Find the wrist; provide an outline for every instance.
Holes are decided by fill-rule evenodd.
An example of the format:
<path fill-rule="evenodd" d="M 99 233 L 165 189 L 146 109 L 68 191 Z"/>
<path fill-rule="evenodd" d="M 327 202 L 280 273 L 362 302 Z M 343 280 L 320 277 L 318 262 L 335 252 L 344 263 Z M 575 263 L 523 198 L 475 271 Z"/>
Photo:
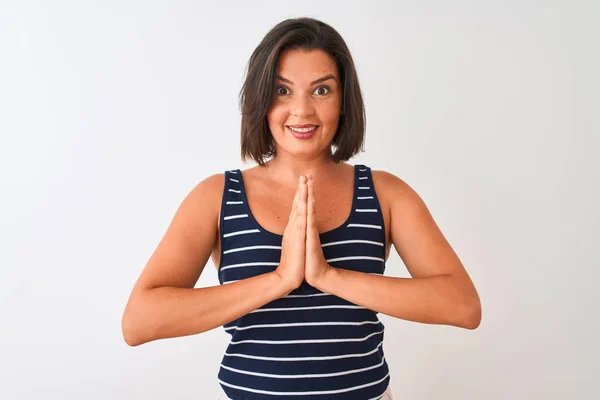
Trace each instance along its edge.
<path fill-rule="evenodd" d="M 334 280 L 337 273 L 337 269 L 327 264 L 323 271 L 315 280 L 311 285 L 312 286 L 321 291 L 330 293 L 330 289 L 332 280 Z"/>
<path fill-rule="evenodd" d="M 274 276 L 277 281 L 275 286 L 279 288 L 282 293 L 282 297 L 287 295 L 297 288 L 299 285 L 284 277 L 280 272 L 276 270 L 269 273 Z"/>

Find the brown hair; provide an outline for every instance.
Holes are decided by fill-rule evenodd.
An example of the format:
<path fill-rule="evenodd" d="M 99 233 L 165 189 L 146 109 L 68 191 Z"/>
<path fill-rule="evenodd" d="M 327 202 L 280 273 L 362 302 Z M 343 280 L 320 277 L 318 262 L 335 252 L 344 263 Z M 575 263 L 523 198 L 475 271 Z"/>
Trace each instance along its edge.
<path fill-rule="evenodd" d="M 275 155 L 275 144 L 267 122 L 267 114 L 271 104 L 279 56 L 284 50 L 292 49 L 321 50 L 329 54 L 336 63 L 342 88 L 342 110 L 337 131 L 331 143 L 335 149 L 331 156 L 335 162 L 346 161 L 363 150 L 366 118 L 362 96 L 354 63 L 346 43 L 337 31 L 325 23 L 315 19 L 306 17 L 283 20 L 268 32 L 252 54 L 247 65 L 246 79 L 240 92 L 240 106 L 242 115 L 241 126 L 241 157 L 244 162 L 249 158 L 264 166 L 265 158 Z"/>

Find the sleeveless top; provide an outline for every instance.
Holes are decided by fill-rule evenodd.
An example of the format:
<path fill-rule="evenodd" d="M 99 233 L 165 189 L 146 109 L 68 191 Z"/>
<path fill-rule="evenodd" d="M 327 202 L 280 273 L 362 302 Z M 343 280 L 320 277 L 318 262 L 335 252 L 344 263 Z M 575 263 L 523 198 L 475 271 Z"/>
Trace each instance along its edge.
<path fill-rule="evenodd" d="M 232 400 L 272 400 L 279 399 L 302 400 L 373 400 L 381 398 L 389 385 L 389 370 L 383 348 L 384 326 L 375 312 L 333 295 L 319 291 L 305 281 L 287 296 L 275 300 L 223 326 L 231 338 L 222 360 L 218 375 L 219 382 L 226 395 Z M 254 219 L 247 201 L 241 169 L 226 171 L 220 218 L 221 257 L 218 274 L 220 284 L 226 284 L 275 270 L 280 260 L 282 236 L 266 230 Z M 341 226 L 320 234 L 321 243 L 325 258 L 332 267 L 383 275 L 385 268 L 385 233 L 383 215 L 373 186 L 371 169 L 364 165 L 354 165 L 354 189 L 351 214 Z"/>

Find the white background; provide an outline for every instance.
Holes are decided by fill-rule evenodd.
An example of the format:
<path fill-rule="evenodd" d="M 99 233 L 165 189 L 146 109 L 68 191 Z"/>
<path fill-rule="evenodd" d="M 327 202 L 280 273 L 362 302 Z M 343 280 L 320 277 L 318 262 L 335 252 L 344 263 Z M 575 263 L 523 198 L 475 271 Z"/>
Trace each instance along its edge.
<path fill-rule="evenodd" d="M 227 169 L 251 167 L 240 163 L 238 98 L 248 57 L 269 29 L 285 17 L 312 16 L 331 24 L 346 40 L 355 58 L 367 110 L 367 152 L 350 161 L 395 173 L 419 192 L 474 280 L 482 300 L 484 320 L 477 331 L 409 322 L 381 315 L 387 327 L 385 347 L 396 399 L 600 399 L 598 383 L 598 266 L 600 164 L 597 159 L 599 137 L 600 5 L 594 1 L 547 1 L 303 2 L 95 1 L 4 1 L 0 1 L 0 399 L 215 399 L 218 392 L 216 376 L 228 337 L 222 329 L 184 338 L 157 341 L 133 348 L 123 342 L 120 327 L 122 312 L 133 285 L 183 198 L 198 181 Z M 407 271 L 395 253 L 388 262 L 388 275 L 408 277 Z M 208 264 L 197 286 L 218 285 L 214 265 Z"/>

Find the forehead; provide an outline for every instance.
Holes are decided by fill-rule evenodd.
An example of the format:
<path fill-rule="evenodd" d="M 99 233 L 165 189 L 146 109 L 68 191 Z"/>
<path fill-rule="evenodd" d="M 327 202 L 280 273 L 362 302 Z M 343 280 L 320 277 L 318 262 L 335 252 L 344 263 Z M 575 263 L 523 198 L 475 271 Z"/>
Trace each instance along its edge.
<path fill-rule="evenodd" d="M 328 74 L 332 74 L 338 79 L 338 72 L 337 67 L 332 57 L 327 53 L 321 50 L 292 49 L 284 51 L 280 54 L 278 62 L 278 74 L 285 78 L 290 80 L 297 84 L 306 83 Z"/>

